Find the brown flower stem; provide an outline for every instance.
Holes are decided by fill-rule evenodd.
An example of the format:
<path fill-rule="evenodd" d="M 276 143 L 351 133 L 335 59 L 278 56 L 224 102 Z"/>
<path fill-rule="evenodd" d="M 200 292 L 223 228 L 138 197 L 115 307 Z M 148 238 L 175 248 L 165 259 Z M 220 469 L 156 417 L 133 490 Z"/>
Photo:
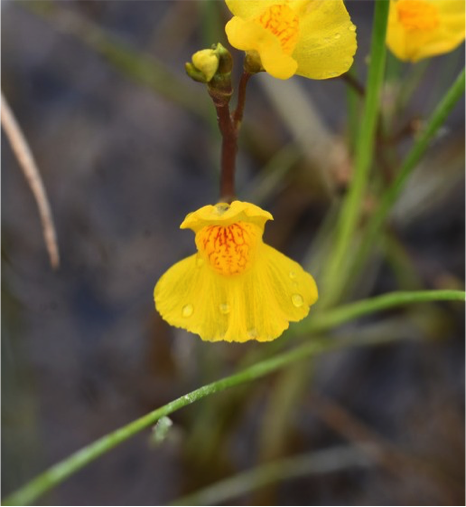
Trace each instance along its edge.
<path fill-rule="evenodd" d="M 217 119 L 222 138 L 221 163 L 220 190 L 220 201 L 231 203 L 235 198 L 235 177 L 238 134 L 243 116 L 246 94 L 246 89 L 251 73 L 244 71 L 240 80 L 238 91 L 238 101 L 236 109 L 231 114 L 229 104 L 232 92 L 231 87 L 227 86 L 222 89 L 210 85 L 209 92 L 217 111 Z"/>
<path fill-rule="evenodd" d="M 230 112 L 228 104 L 218 104 L 214 101 L 217 111 L 217 115 L 219 127 L 222 137 L 221 164 L 220 189 L 220 201 L 231 203 L 235 197 L 235 174 L 236 164 L 237 142 L 237 130 L 234 125 Z"/>
<path fill-rule="evenodd" d="M 246 95 L 246 90 L 249 79 L 252 74 L 244 70 L 240 80 L 238 92 L 238 101 L 237 106 L 233 114 L 234 125 L 236 130 L 238 131 L 240 127 L 242 121 L 245 103 Z"/>

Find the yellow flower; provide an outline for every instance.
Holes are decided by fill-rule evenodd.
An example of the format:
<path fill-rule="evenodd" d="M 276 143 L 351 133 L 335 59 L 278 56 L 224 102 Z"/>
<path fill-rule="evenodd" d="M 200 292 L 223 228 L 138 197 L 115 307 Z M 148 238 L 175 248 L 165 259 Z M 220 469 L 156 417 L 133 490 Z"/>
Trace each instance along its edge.
<path fill-rule="evenodd" d="M 264 69 L 271 75 L 280 79 L 287 79 L 296 74 L 313 79 L 324 79 L 336 77 L 350 69 L 356 49 L 356 26 L 352 23 L 342 0 L 226 0 L 227 6 L 234 15 L 225 28 L 230 44 L 237 49 L 246 51 L 252 59 L 258 59 Z"/>
<path fill-rule="evenodd" d="M 454 50 L 465 38 L 465 0 L 391 0 L 387 36 L 387 45 L 399 60 L 416 62 L 421 59 L 445 53 Z"/>
<path fill-rule="evenodd" d="M 198 252 L 172 266 L 159 280 L 154 291 L 155 305 L 162 317 L 170 324 L 200 335 L 203 340 L 212 341 L 221 340 L 243 342 L 249 340 L 268 341 L 279 337 L 288 326 L 290 321 L 299 321 L 307 315 L 310 307 L 317 299 L 317 289 L 314 279 L 295 262 L 263 242 L 262 237 L 266 220 L 274 220 L 271 214 L 250 203 L 235 201 L 231 205 L 224 203 L 205 206 L 187 216 L 181 225 L 181 229 L 189 228 L 195 232 L 195 240 Z"/>

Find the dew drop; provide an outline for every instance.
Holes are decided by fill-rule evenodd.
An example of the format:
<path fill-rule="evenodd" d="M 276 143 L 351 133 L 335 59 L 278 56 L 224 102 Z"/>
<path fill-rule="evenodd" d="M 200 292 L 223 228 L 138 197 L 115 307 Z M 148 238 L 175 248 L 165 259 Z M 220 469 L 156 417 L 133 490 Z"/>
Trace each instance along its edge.
<path fill-rule="evenodd" d="M 292 271 L 290 271 L 289 274 L 290 279 L 295 279 L 296 277 L 296 272 Z"/>
<path fill-rule="evenodd" d="M 258 334 L 257 330 L 254 328 L 253 328 L 249 330 L 248 331 L 247 333 L 249 338 L 253 339 L 257 338 Z"/>
<path fill-rule="evenodd" d="M 339 39 L 341 36 L 341 34 L 339 33 L 335 33 L 334 35 L 334 39 Z"/>
<path fill-rule="evenodd" d="M 190 304 L 186 304 L 182 309 L 182 316 L 185 317 L 190 317 L 193 313 L 194 310 L 192 305 Z"/>
<path fill-rule="evenodd" d="M 304 301 L 301 295 L 299 294 L 293 294 L 291 298 L 292 300 L 293 305 L 298 308 L 302 306 L 304 302 Z"/>
<path fill-rule="evenodd" d="M 229 313 L 230 311 L 230 306 L 227 304 L 220 304 L 219 307 L 220 312 L 225 315 Z"/>
<path fill-rule="evenodd" d="M 353 32 L 357 31 L 356 30 L 356 27 L 353 23 L 351 26 L 350 24 L 349 30 Z"/>

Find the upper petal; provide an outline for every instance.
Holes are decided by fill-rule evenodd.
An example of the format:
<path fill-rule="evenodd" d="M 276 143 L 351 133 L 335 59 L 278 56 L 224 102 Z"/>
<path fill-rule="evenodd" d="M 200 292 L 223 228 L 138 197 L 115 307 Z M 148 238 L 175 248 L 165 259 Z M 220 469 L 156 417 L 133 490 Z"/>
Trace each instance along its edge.
<path fill-rule="evenodd" d="M 234 15 L 247 20 L 255 17 L 259 15 L 262 11 L 271 6 L 284 3 L 286 2 L 282 0 L 226 0 L 226 3 L 229 9 Z"/>
<path fill-rule="evenodd" d="M 351 21 L 350 17 L 342 0 L 300 0 L 299 4 L 300 28 L 300 37 L 292 56 L 298 63 L 297 74 L 311 79 L 325 79 L 338 76 L 350 69 L 357 48 L 356 37 L 356 27 Z"/>
<path fill-rule="evenodd" d="M 182 229 L 188 228 L 197 233 L 201 228 L 210 225 L 220 225 L 227 226 L 236 222 L 241 221 L 252 223 L 259 226 L 263 230 L 266 221 L 273 220 L 272 215 L 268 212 L 253 204 L 240 201 L 235 201 L 230 204 L 226 203 L 219 203 L 215 205 L 208 205 L 201 208 L 194 212 L 187 215 L 180 227 Z"/>

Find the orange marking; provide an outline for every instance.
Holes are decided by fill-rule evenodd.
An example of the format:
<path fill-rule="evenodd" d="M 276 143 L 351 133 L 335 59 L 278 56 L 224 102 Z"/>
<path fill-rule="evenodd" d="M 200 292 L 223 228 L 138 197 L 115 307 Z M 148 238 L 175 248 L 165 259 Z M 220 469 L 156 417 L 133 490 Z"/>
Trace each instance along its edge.
<path fill-rule="evenodd" d="M 405 28 L 413 30 L 431 30 L 436 28 L 439 24 L 439 18 L 438 11 L 435 5 L 425 0 L 399 0 L 396 6 L 399 20 Z"/>
<path fill-rule="evenodd" d="M 291 54 L 295 47 L 299 37 L 299 20 L 291 8 L 285 4 L 278 5 L 273 5 L 265 10 L 256 20 L 267 30 L 275 35 L 278 39 L 283 50 L 287 54 Z"/>
<path fill-rule="evenodd" d="M 198 232 L 196 236 L 196 244 L 200 252 L 206 259 L 214 270 L 223 275 L 229 276 L 239 274 L 243 272 L 251 266 L 259 237 L 259 229 L 255 225 L 245 222 L 238 222 L 227 226 L 222 226 L 214 225 L 205 227 Z"/>

